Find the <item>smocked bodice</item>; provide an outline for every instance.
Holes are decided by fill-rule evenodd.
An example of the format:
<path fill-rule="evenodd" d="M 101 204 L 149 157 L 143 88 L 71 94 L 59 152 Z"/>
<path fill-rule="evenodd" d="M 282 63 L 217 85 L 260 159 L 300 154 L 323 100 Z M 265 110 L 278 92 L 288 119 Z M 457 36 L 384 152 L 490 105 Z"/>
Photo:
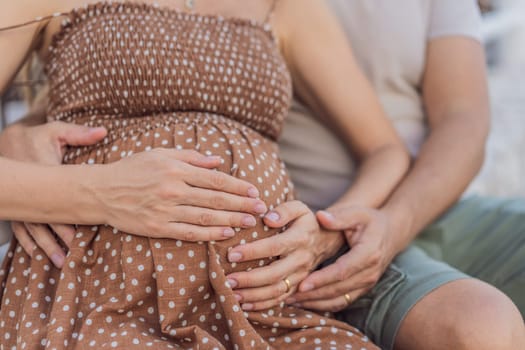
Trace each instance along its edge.
<path fill-rule="evenodd" d="M 202 112 L 228 117 L 274 139 L 278 136 L 291 99 L 291 85 L 289 73 L 268 26 L 244 19 L 227 19 L 216 16 L 183 13 L 176 10 L 144 4 L 100 2 L 71 12 L 60 32 L 53 38 L 46 70 L 50 85 L 49 119 L 71 121 L 93 117 L 101 118 L 136 118 L 174 112 Z"/>

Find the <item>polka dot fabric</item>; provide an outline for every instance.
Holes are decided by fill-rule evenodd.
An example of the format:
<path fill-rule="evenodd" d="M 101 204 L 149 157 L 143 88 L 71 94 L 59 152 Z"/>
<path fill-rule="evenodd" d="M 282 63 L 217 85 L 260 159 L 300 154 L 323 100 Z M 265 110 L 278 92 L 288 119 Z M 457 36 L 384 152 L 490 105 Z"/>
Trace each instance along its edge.
<path fill-rule="evenodd" d="M 103 125 L 110 131 L 104 142 L 94 146 L 70 148 L 63 161 L 68 164 L 103 164 L 158 147 L 196 150 L 204 154 L 221 155 L 225 161 L 218 170 L 249 181 L 258 187 L 262 198 L 271 208 L 292 198 L 292 187 L 274 141 L 278 136 L 291 99 L 290 77 L 270 31 L 265 26 L 246 20 L 188 14 L 144 4 L 101 2 L 69 13 L 67 22 L 55 38 L 46 68 L 50 84 L 50 119 L 89 125 Z M 166 239 L 153 239 L 131 235 L 108 226 L 79 226 L 62 271 L 56 269 L 40 248 L 30 258 L 15 241 L 0 272 L 3 292 L 0 309 L 0 349 L 205 349 L 376 349 L 358 331 L 347 325 L 309 311 L 282 305 L 260 312 L 243 312 L 224 276 L 230 272 L 250 270 L 271 263 L 272 259 L 236 264 L 227 262 L 227 252 L 233 246 L 277 234 L 259 219 L 256 228 L 238 230 L 235 237 L 226 241 L 193 243 Z"/>

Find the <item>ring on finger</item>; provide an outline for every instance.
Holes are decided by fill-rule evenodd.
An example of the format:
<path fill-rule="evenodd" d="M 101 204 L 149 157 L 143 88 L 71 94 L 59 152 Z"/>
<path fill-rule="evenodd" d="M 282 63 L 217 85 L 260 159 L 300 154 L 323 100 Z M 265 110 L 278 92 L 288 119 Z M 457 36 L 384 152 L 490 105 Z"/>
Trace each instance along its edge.
<path fill-rule="evenodd" d="M 291 280 L 290 282 L 289 278 L 286 278 L 282 281 L 285 283 L 286 287 L 285 293 L 288 293 L 291 289 L 292 285 L 291 284 Z"/>
<path fill-rule="evenodd" d="M 351 304 L 352 302 L 352 300 L 349 294 L 347 293 L 346 293 L 343 295 L 346 302 L 347 306 Z"/>

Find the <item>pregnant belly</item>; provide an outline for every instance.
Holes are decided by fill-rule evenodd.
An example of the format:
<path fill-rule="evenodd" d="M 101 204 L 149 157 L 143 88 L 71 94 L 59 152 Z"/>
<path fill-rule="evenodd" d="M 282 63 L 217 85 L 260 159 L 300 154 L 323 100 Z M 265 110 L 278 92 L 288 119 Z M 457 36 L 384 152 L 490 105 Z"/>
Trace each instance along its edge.
<path fill-rule="evenodd" d="M 252 129 L 230 119 L 215 115 L 194 113 L 172 114 L 142 118 L 118 119 L 92 118 L 83 124 L 92 125 L 104 125 L 108 130 L 108 137 L 96 146 L 69 148 L 63 161 L 68 164 L 105 164 L 117 161 L 135 153 L 147 151 L 157 147 L 177 149 L 193 149 L 205 155 L 217 155 L 223 158 L 224 162 L 217 170 L 247 181 L 255 185 L 261 194 L 261 198 L 270 209 L 290 199 L 292 194 L 292 186 L 284 166 L 278 154 L 278 148 L 276 144 Z M 229 247 L 266 237 L 278 233 L 263 224 L 259 217 L 257 228 L 239 230 L 234 238 L 216 244 L 215 248 L 220 256 L 225 256 Z M 226 270 L 245 270 L 254 266 L 241 264 L 227 265 Z M 260 261 L 258 265 L 265 264 L 269 261 Z"/>

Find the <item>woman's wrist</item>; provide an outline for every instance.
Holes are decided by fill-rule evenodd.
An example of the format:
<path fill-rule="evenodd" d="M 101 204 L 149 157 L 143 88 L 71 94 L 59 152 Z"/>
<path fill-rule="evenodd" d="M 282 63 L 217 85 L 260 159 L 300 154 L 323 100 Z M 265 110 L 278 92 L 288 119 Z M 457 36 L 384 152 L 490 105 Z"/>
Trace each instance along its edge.
<path fill-rule="evenodd" d="M 326 239 L 325 243 L 323 247 L 322 261 L 324 261 L 331 258 L 340 251 L 340 250 L 347 242 L 343 231 L 325 231 Z"/>
<path fill-rule="evenodd" d="M 77 205 L 80 210 L 78 223 L 93 224 L 108 224 L 108 208 L 106 207 L 107 201 L 104 201 L 103 196 L 106 192 L 106 187 L 110 180 L 110 176 L 111 165 L 71 165 L 72 169 L 75 174 L 73 183 L 71 185 L 74 191 L 78 196 L 78 201 Z"/>
<path fill-rule="evenodd" d="M 56 194 L 50 197 L 49 203 L 41 203 L 41 205 L 53 209 L 45 214 L 46 218 L 43 222 L 51 221 L 55 217 L 54 221 L 67 224 L 83 224 L 90 225 L 107 223 L 106 213 L 102 204 L 100 197 L 103 190 L 103 185 L 107 179 L 105 166 L 101 165 L 59 165 L 44 167 L 42 174 L 46 184 L 52 189 L 57 188 Z"/>
<path fill-rule="evenodd" d="M 20 134 L 22 127 L 18 124 L 12 124 L 14 125 L 10 125 L 3 130 L 0 134 L 0 156 L 6 156 L 8 148 L 13 146 L 10 144 L 10 140 L 17 139 Z"/>

